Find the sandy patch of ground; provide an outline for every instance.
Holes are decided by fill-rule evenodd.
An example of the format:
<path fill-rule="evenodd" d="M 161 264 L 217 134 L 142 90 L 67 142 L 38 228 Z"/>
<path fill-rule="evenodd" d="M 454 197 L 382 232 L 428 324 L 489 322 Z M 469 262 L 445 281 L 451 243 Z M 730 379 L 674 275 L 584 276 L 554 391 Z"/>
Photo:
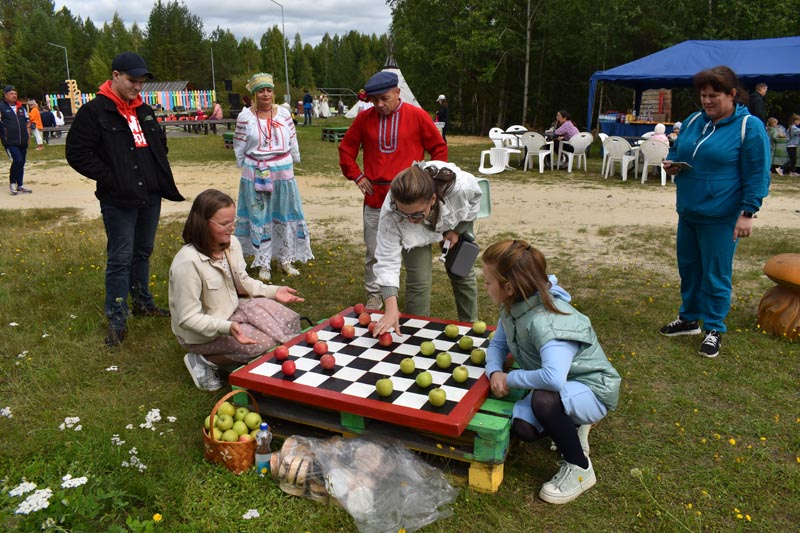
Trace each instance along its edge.
<path fill-rule="evenodd" d="M 602 229 L 611 226 L 658 226 L 673 234 L 677 218 L 674 209 L 674 185 L 660 186 L 655 180 L 643 185 L 635 180 L 628 182 L 624 188 L 608 186 L 609 182 L 599 179 L 595 182 L 574 181 L 564 172 L 562 182 L 543 184 L 536 181 L 537 173 L 529 173 L 531 179 L 526 183 L 504 181 L 503 174 L 491 177 L 492 215 L 477 222 L 478 239 L 483 242 L 499 233 L 512 232 L 524 237 L 546 238 L 551 245 L 566 248 L 578 257 L 597 258 L 598 247 L 605 247 L 614 236 L 604 235 Z M 361 197 L 354 186 L 339 176 L 310 175 L 298 177 L 298 181 L 313 242 L 333 234 L 361 243 Z M 0 209 L 76 207 L 87 217 L 100 216 L 99 205 L 94 195 L 94 182 L 80 176 L 65 163 L 61 165 L 28 163 L 25 185 L 34 190 L 33 194 L 12 196 L 3 191 L 0 195 Z M 190 201 L 179 203 L 163 202 L 164 216 L 183 217 L 188 212 L 192 199 L 201 191 L 211 187 L 218 188 L 237 198 L 239 176 L 237 168 L 232 164 L 172 165 L 179 189 Z M 787 228 L 796 227 L 800 217 L 795 211 L 798 206 L 796 195 L 783 195 L 773 190 L 759 216 L 758 224 Z"/>

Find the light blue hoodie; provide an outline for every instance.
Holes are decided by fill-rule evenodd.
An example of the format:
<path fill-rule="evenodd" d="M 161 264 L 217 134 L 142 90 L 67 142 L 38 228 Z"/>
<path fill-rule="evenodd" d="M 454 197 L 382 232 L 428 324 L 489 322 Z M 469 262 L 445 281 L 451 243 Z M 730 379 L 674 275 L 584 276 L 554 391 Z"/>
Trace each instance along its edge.
<path fill-rule="evenodd" d="M 763 197 L 767 196 L 770 182 L 770 157 L 769 140 L 762 122 L 752 116 L 747 120 L 744 138 L 742 140 L 742 121 L 749 113 L 743 105 L 737 104 L 733 115 L 714 124 L 704 111 L 689 117 L 684 122 L 680 133 L 668 155 L 667 160 L 688 162 L 693 167 L 682 170 L 675 176 L 677 191 L 677 211 L 679 215 L 694 223 L 714 223 L 726 219 L 738 217 L 741 211 L 757 212 L 761 206 Z"/>

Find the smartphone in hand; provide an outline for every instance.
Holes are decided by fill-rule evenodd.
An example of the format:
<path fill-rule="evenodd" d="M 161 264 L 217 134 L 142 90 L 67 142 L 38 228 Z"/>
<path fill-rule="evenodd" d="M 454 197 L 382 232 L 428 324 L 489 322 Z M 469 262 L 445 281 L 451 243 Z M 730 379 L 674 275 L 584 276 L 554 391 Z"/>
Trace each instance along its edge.
<path fill-rule="evenodd" d="M 682 170 L 685 169 L 689 169 L 693 168 L 692 165 L 686 162 L 676 161 L 670 161 L 672 162 L 667 162 L 669 165 L 677 167 Z"/>

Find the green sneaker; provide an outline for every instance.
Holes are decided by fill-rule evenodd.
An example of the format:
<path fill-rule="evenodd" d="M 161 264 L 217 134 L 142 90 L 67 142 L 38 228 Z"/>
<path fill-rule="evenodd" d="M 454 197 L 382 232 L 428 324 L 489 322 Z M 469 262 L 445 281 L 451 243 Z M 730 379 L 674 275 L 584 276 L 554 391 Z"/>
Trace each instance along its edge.
<path fill-rule="evenodd" d="M 543 485 L 540 491 L 539 496 L 543 501 L 554 504 L 564 504 L 574 500 L 581 494 L 592 487 L 596 484 L 596 478 L 591 461 L 587 456 L 589 463 L 586 469 L 580 467 L 566 462 L 561 462 L 561 467 L 556 475 L 548 482 Z"/>

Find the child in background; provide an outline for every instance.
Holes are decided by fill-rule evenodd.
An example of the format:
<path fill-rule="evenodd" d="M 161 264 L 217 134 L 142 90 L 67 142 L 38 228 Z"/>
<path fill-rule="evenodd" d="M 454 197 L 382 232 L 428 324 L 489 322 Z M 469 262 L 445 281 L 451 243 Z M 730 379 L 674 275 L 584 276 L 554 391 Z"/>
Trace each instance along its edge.
<path fill-rule="evenodd" d="M 523 441 L 534 441 L 548 435 L 553 441 L 565 460 L 557 474 L 540 489 L 539 497 L 548 503 L 563 504 L 571 501 L 596 484 L 596 476 L 589 456 L 588 433 L 589 425 L 596 423 L 617 406 L 621 377 L 607 359 L 588 318 L 570 305 L 571 296 L 558 285 L 555 276 L 548 276 L 545 256 L 523 240 L 506 240 L 492 245 L 483 253 L 483 271 L 485 287 L 493 302 L 501 306 L 499 323 L 488 348 L 486 370 L 493 394 L 498 397 L 506 396 L 511 388 L 528 389 L 530 393 L 516 403 L 513 410 L 512 432 Z M 503 366 L 508 351 L 521 368 L 506 373 Z"/>
<path fill-rule="evenodd" d="M 654 128 L 654 133 L 650 137 L 650 139 L 660 141 L 666 144 L 669 144 L 669 138 L 665 133 L 666 129 L 664 124 L 658 123 Z"/>
<path fill-rule="evenodd" d="M 797 151 L 800 144 L 800 115 L 794 113 L 790 118 L 790 125 L 787 131 L 787 150 L 788 160 L 783 166 L 776 169 L 776 172 L 780 175 L 798 176 L 797 169 Z"/>
<path fill-rule="evenodd" d="M 768 117 L 766 124 L 766 129 L 770 144 L 770 168 L 771 172 L 775 172 L 779 166 L 774 163 L 776 147 L 778 140 L 782 137 L 786 136 L 780 133 L 778 119 L 774 117 Z"/>

